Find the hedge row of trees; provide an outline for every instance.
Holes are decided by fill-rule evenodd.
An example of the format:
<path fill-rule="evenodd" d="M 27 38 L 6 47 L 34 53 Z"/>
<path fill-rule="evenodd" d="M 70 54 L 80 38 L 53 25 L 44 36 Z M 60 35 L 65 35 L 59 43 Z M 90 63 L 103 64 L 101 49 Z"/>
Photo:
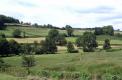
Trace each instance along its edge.
<path fill-rule="evenodd" d="M 97 35 L 109 35 L 113 36 L 114 34 L 114 29 L 112 25 L 107 25 L 109 26 L 100 27 L 96 27 L 95 30 L 94 34 Z"/>
<path fill-rule="evenodd" d="M 17 42 L 13 40 L 7 41 L 4 34 L 1 34 L 0 37 L 1 35 L 0 40 L 0 53 L 2 56 L 6 56 L 14 54 L 19 55 L 20 53 L 29 54 L 33 53 L 38 54 L 51 54 L 57 52 L 57 45 L 62 46 L 66 46 L 67 44 L 67 51 L 70 53 L 78 52 L 78 50 L 76 50 L 74 46 L 71 42 L 67 42 L 67 40 L 66 40 L 64 35 L 59 33 L 60 32 L 56 29 L 51 29 L 48 34 L 48 35 L 45 40 L 41 41 L 40 45 L 39 46 L 37 42 L 34 42 L 34 45 L 28 45 L 30 44 L 22 45 L 18 44 Z M 98 44 L 96 40 L 96 35 L 94 33 L 90 32 L 85 32 L 83 35 L 83 36 L 78 37 L 76 41 L 77 48 L 78 47 L 83 47 L 83 51 L 86 52 L 90 52 L 95 50 L 96 48 L 97 46 L 98 48 Z M 107 38 L 105 41 L 105 44 L 103 46 L 104 49 L 108 49 L 112 47 L 110 47 L 110 42 Z M 73 31 L 71 26 L 67 26 L 67 32 L 69 36 L 72 36 L 73 35 Z M 15 30 L 13 33 L 14 37 L 20 37 L 21 33 L 21 31 L 19 30 Z"/>
<path fill-rule="evenodd" d="M 78 47 L 83 47 L 83 51 L 86 52 L 93 52 L 98 46 L 98 44 L 96 40 L 96 35 L 91 32 L 85 32 L 83 35 L 83 36 L 78 37 L 76 41 L 77 48 Z M 105 39 L 105 41 L 103 45 L 103 49 L 110 49 L 111 48 L 110 41 L 109 39 Z"/>

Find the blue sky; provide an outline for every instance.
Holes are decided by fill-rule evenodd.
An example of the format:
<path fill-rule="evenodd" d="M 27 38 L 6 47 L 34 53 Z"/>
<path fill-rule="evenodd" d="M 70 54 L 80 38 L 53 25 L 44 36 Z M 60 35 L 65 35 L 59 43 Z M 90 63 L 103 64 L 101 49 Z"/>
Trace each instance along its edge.
<path fill-rule="evenodd" d="M 97 27 L 105 25 L 113 25 L 115 29 L 121 29 L 122 31 L 122 0 L 1 0 L 0 3 L 0 14 L 5 14 L 5 15 L 14 17 L 20 19 L 21 21 L 34 23 L 43 24 L 51 24 L 56 26 L 63 27 L 67 24 L 71 25 L 73 27 L 78 27 L 82 28 L 87 27 Z"/>

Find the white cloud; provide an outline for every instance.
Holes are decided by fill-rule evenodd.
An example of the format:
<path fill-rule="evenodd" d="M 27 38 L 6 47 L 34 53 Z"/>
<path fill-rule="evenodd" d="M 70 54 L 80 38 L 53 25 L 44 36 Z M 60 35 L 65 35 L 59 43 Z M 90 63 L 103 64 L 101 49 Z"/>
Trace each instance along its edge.
<path fill-rule="evenodd" d="M 121 9 L 122 1 L 120 0 L 1 0 L 0 5 L 0 14 L 3 14 L 17 18 L 18 18 L 23 21 L 28 22 L 36 23 L 37 22 L 39 24 L 52 24 L 56 26 L 62 27 L 68 24 L 74 27 L 91 27 L 107 25 L 111 25 L 115 26 L 116 30 L 118 28 L 122 29 L 121 27 L 122 25 L 121 21 L 122 19 L 121 12 L 122 14 L 122 7 Z"/>

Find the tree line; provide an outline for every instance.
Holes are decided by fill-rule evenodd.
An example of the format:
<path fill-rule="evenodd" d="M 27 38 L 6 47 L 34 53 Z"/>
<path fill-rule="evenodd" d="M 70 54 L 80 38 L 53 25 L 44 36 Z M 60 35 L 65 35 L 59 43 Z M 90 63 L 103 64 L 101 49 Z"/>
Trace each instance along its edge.
<path fill-rule="evenodd" d="M 114 29 L 112 25 L 107 25 L 109 26 L 97 27 L 96 26 L 95 31 L 94 34 L 97 35 L 109 35 L 113 36 L 114 34 Z"/>
<path fill-rule="evenodd" d="M 71 42 L 67 42 L 67 40 L 66 40 L 64 35 L 60 33 L 59 32 L 57 29 L 51 29 L 48 34 L 48 36 L 44 39 L 46 40 L 44 40 L 39 43 L 38 43 L 35 41 L 33 45 L 29 44 L 20 44 L 15 41 L 16 40 L 12 40 L 8 41 L 3 33 L 2 35 L 1 33 L 0 38 L 0 55 L 3 56 L 19 55 L 24 54 L 34 54 L 32 53 L 37 54 L 53 54 L 57 52 L 58 50 L 57 51 L 57 46 L 67 46 L 67 51 L 70 53 L 77 53 L 78 51 L 79 50 L 75 49 L 74 44 Z M 95 50 L 98 46 L 97 40 L 96 39 L 96 35 L 92 32 L 84 32 L 84 34 L 76 39 L 76 43 L 75 43 L 77 47 L 82 47 L 84 52 L 91 52 L 95 51 Z M 103 44 L 103 49 L 109 49 L 111 48 L 110 41 L 109 39 L 106 39 L 104 45 Z M 67 34 L 70 36 L 74 35 L 73 34 L 73 30 L 71 30 L 72 28 L 68 26 Z M 71 32 L 70 34 L 68 33 Z M 69 31 L 70 30 L 72 31 Z"/>
<path fill-rule="evenodd" d="M 1 30 L 6 28 L 5 23 L 20 23 L 19 20 L 12 17 L 7 16 L 3 15 L 0 15 L 0 30 Z"/>

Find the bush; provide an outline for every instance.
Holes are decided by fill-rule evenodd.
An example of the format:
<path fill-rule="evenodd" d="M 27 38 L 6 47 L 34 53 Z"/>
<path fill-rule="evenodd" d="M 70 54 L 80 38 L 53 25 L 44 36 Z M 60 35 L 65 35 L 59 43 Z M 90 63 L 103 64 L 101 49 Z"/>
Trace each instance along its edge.
<path fill-rule="evenodd" d="M 103 49 L 107 50 L 105 49 L 110 49 L 111 47 L 110 40 L 109 39 L 105 39 L 103 47 Z"/>
<path fill-rule="evenodd" d="M 12 37 L 19 38 L 21 37 L 21 31 L 19 29 L 15 29 L 12 34 L 14 36 Z"/>
<path fill-rule="evenodd" d="M 78 53 L 78 50 L 75 50 L 74 45 L 70 42 L 68 42 L 67 45 L 67 51 L 70 53 Z"/>

